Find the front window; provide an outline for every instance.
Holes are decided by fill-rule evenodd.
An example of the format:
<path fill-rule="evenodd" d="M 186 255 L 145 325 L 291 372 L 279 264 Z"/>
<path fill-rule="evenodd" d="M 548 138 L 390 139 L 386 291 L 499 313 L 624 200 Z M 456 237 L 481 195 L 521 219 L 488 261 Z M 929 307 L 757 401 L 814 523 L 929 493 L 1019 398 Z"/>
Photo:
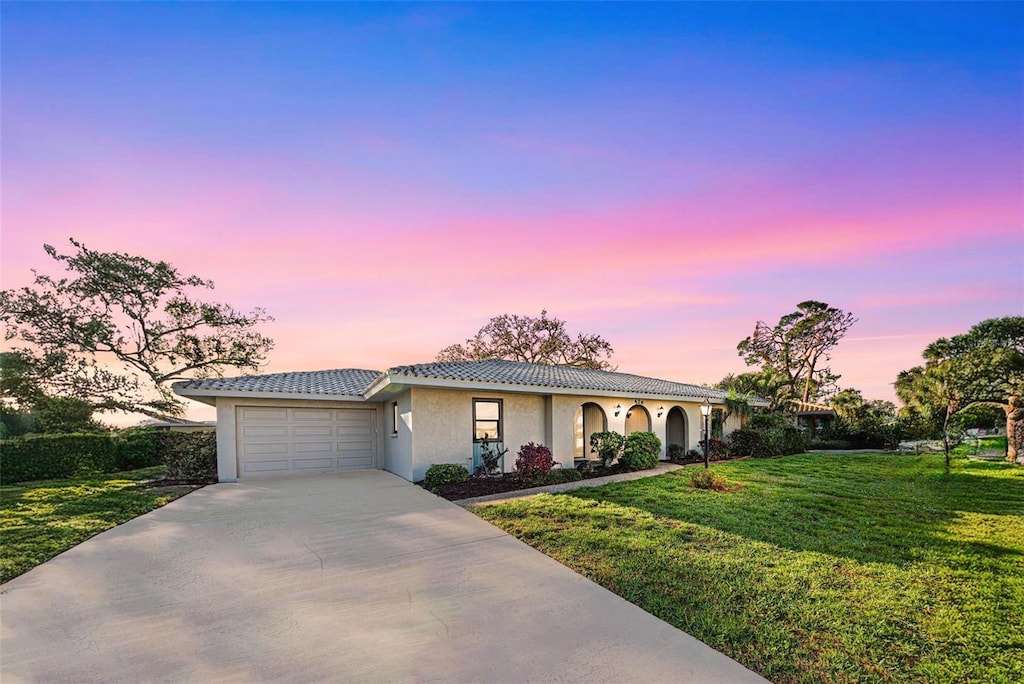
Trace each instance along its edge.
<path fill-rule="evenodd" d="M 478 442 L 486 439 L 490 441 L 502 441 L 502 401 L 498 399 L 473 399 L 473 417 L 474 441 Z"/>

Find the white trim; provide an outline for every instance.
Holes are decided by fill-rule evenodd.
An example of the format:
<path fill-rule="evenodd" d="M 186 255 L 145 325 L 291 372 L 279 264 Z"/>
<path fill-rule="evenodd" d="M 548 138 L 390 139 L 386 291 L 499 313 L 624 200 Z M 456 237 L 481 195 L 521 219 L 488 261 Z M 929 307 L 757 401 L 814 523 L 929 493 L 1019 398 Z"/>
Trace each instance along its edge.
<path fill-rule="evenodd" d="M 368 401 L 363 395 L 335 394 L 318 394 L 291 392 L 256 391 L 209 389 L 175 388 L 174 392 L 182 396 L 202 401 L 202 397 L 220 398 L 259 399 L 277 399 L 327 401 L 342 401 L 364 403 Z"/>

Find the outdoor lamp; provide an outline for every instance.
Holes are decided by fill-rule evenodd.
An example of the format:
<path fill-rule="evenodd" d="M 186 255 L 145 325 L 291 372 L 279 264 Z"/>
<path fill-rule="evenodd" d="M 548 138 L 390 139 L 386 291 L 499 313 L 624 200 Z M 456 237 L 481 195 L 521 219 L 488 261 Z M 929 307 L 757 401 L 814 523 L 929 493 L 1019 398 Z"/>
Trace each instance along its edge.
<path fill-rule="evenodd" d="M 662 406 L 663 407 L 659 407 L 658 411 L 657 416 L 660 417 L 663 415 L 664 411 L 664 407 Z"/>
<path fill-rule="evenodd" d="M 617 417 L 621 411 L 621 404 L 617 404 L 615 408 L 615 416 Z"/>
<path fill-rule="evenodd" d="M 701 413 L 704 419 L 704 436 L 705 468 L 709 468 L 709 441 L 710 437 L 709 422 L 712 410 L 712 405 L 709 398 L 705 398 L 704 402 L 700 406 Z"/>

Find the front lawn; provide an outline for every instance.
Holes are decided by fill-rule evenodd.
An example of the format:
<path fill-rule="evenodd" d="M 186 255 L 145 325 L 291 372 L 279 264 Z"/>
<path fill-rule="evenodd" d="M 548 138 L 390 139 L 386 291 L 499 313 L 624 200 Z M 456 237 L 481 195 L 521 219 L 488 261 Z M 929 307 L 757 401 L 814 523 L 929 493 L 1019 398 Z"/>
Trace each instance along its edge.
<path fill-rule="evenodd" d="M 568 566 L 776 682 L 1024 682 L 1024 468 L 1001 462 L 955 460 L 950 478 L 943 477 L 943 455 L 807 454 L 765 460 L 753 459 L 715 464 L 712 469 L 737 486 L 724 493 L 691 488 L 689 468 L 662 476 L 475 508 L 476 513 Z"/>
<path fill-rule="evenodd" d="M 139 470 L 63 480 L 36 481 L 0 487 L 0 581 L 7 581 L 97 534 L 161 506 L 195 489 L 200 485 L 164 484 L 158 481 L 165 473 L 163 465 Z"/>

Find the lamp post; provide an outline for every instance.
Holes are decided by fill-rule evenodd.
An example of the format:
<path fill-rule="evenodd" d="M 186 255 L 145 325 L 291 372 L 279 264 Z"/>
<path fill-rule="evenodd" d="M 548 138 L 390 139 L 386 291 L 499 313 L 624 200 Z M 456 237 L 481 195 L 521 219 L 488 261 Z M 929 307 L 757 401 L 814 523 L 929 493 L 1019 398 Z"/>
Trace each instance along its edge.
<path fill-rule="evenodd" d="M 705 463 L 705 469 L 709 468 L 709 458 L 710 436 L 709 421 L 711 414 L 712 406 L 709 398 L 705 398 L 704 402 L 700 406 L 701 413 L 704 419 L 704 441 Z"/>

